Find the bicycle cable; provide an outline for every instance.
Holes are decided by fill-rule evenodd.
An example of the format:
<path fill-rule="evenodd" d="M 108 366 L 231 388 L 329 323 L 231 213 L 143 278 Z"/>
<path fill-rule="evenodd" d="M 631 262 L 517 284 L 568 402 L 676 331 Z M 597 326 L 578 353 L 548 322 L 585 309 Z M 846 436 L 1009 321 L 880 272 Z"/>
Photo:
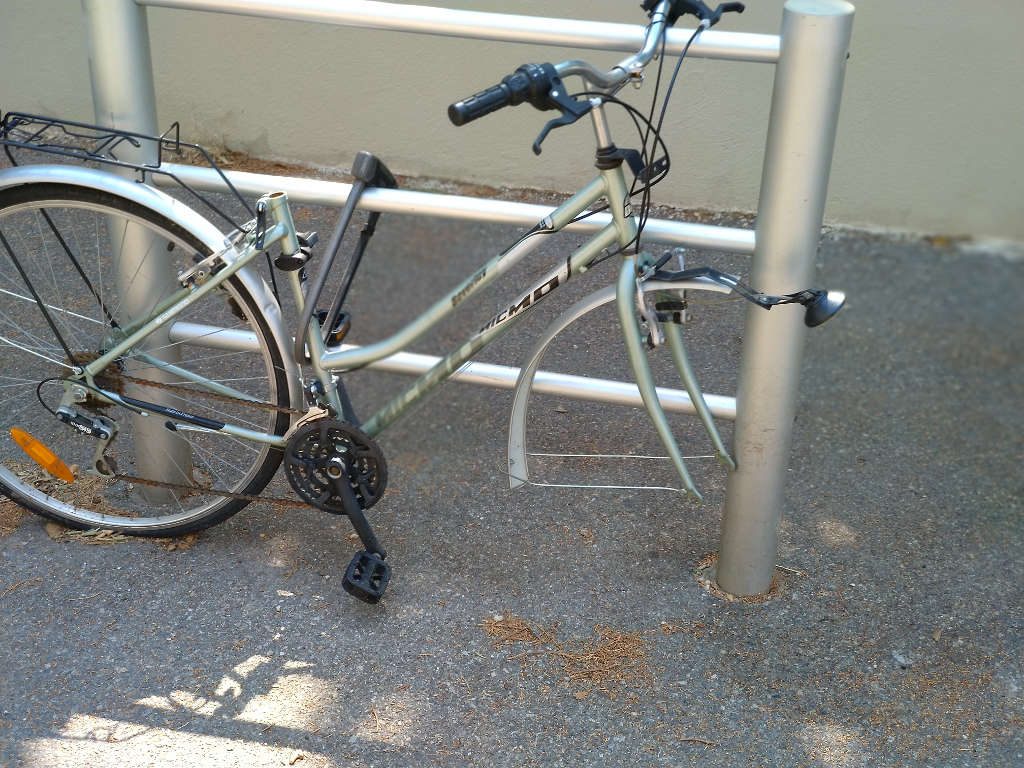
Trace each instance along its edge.
<path fill-rule="evenodd" d="M 47 403 L 43 399 L 41 392 L 43 386 L 49 383 L 57 381 L 63 381 L 63 379 L 59 377 L 51 377 L 46 379 L 41 380 L 38 384 L 35 392 L 37 399 L 44 409 L 49 412 L 52 416 L 56 417 L 57 415 L 56 411 L 49 407 Z"/>
<path fill-rule="evenodd" d="M 671 158 L 661 133 L 669 101 L 681 68 L 690 48 L 705 28 L 702 24 L 694 32 L 683 47 L 668 84 L 656 125 L 653 120 L 657 105 L 663 69 L 666 34 L 662 35 L 659 62 L 649 114 L 645 116 L 635 107 L 613 95 L 601 92 L 583 91 L 572 95 L 576 97 L 598 96 L 607 103 L 622 107 L 633 121 L 641 141 L 640 154 L 644 170 L 634 178 L 628 197 L 630 201 L 639 194 L 641 198 L 639 205 L 637 234 L 630 242 L 596 259 L 590 266 L 593 267 L 635 246 L 636 250 L 640 249 L 643 231 L 649 218 L 652 205 L 651 189 L 666 178 L 671 168 Z M 659 146 L 662 151 L 664 165 L 656 175 L 650 175 Z M 579 221 L 607 209 L 608 205 L 604 204 L 576 217 L 573 222 Z"/>
<path fill-rule="evenodd" d="M 654 134 L 661 142 L 661 132 L 669 101 L 683 63 L 693 42 L 698 38 L 705 28 L 702 23 L 692 34 L 685 45 L 677 61 L 668 85 L 659 116 L 657 125 L 653 129 Z M 648 179 L 644 187 L 640 213 L 638 223 L 638 231 L 635 239 L 637 251 L 639 252 L 643 230 L 647 222 L 651 205 L 650 191 L 654 184 Z M 657 90 L 652 99 L 652 107 L 651 114 L 653 118 L 654 107 L 657 97 Z M 664 50 L 667 33 L 663 33 L 662 42 L 662 52 Z M 666 167 L 662 177 L 668 173 L 670 163 L 666 163 Z M 659 63 L 659 79 L 664 58 Z"/>
<path fill-rule="evenodd" d="M 641 124 L 651 127 L 646 117 L 635 107 L 617 97 L 594 91 L 583 91 L 573 94 L 573 98 L 580 97 L 595 96 L 600 97 L 607 103 L 623 108 L 633 121 L 639 139 L 644 142 L 644 128 Z M 647 180 L 648 185 L 652 187 L 664 179 L 667 174 L 670 163 L 668 148 L 661 136 L 654 132 L 654 146 L 661 149 L 665 162 L 664 169 Z M 575 223 L 608 209 L 608 203 L 604 203 L 579 215 L 569 223 Z M 650 154 L 644 146 L 640 152 L 642 164 L 646 170 L 651 163 Z M 631 201 L 640 191 L 636 186 L 640 177 L 634 180 L 628 197 Z M 603 256 L 590 266 L 594 266 L 609 257 L 621 252 L 622 248 L 607 256 Z"/>

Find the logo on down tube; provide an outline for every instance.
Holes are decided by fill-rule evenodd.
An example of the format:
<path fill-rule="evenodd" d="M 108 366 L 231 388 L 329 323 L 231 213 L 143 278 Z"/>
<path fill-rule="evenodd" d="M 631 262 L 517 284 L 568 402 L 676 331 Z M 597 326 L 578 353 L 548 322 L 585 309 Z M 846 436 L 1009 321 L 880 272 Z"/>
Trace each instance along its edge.
<path fill-rule="evenodd" d="M 511 319 L 532 306 L 549 294 L 562 284 L 568 281 L 570 273 L 568 262 L 543 279 L 539 284 L 519 297 L 518 301 L 494 316 L 480 329 L 480 333 L 490 330 Z"/>

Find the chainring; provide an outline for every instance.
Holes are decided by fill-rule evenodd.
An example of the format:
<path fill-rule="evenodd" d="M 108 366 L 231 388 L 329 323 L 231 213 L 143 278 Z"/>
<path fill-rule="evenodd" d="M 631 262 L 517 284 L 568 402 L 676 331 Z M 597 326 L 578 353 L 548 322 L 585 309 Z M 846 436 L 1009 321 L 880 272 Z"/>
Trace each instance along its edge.
<path fill-rule="evenodd" d="M 373 506 L 383 495 L 387 481 L 386 461 L 380 448 L 369 436 L 350 424 L 328 418 L 320 418 L 301 427 L 290 437 L 285 449 L 284 466 L 287 479 L 299 497 L 316 508 L 335 514 L 345 514 L 344 506 L 336 488 L 337 477 L 341 475 L 341 482 L 349 483 L 361 508 L 365 510 Z"/>

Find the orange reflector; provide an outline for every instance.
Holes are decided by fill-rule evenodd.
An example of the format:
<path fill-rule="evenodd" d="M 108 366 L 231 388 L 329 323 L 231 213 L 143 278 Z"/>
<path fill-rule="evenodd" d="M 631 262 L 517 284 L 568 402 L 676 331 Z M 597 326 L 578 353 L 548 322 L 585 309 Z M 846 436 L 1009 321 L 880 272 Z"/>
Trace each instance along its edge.
<path fill-rule="evenodd" d="M 11 427 L 10 432 L 12 437 L 31 459 L 52 475 L 69 483 L 74 482 L 75 476 L 63 461 L 46 446 L 26 431 L 18 427 Z"/>

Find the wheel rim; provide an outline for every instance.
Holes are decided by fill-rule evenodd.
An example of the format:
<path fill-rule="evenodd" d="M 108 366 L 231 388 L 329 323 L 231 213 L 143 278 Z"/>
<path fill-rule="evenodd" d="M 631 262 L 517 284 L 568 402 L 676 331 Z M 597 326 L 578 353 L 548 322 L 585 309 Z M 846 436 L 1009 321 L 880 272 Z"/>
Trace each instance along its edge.
<path fill-rule="evenodd" d="M 54 410 L 67 389 L 60 378 L 71 375 L 73 366 L 97 358 L 120 333 L 110 322 L 124 328 L 160 296 L 144 288 L 142 302 L 129 300 L 155 272 L 173 277 L 193 263 L 199 245 L 169 223 L 149 221 L 140 210 L 123 201 L 115 202 L 123 211 L 108 207 L 109 199 L 53 199 L 19 200 L 0 209 L 0 479 L 20 502 L 80 525 L 159 533 L 192 526 L 243 503 L 225 494 L 247 493 L 261 477 L 272 454 L 268 446 L 224 435 L 190 431 L 170 434 L 162 417 L 134 415 L 123 407 L 103 405 L 92 394 L 74 407 L 85 416 L 111 418 L 119 430 L 106 455 L 116 460 L 118 473 L 144 482 L 108 478 L 90 472 L 98 441 L 59 422 L 47 409 Z M 207 387 L 188 380 L 180 371 L 201 375 L 251 399 L 277 404 L 281 372 L 246 296 L 228 283 L 174 321 L 229 329 L 255 343 L 255 349 L 225 349 L 214 346 L 215 333 L 184 342 L 171 337 L 172 328 L 145 349 L 130 349 L 96 384 L 129 396 L 263 432 L 281 433 L 283 415 L 209 395 Z M 78 479 L 70 484 L 53 478 L 31 461 L 9 435 L 11 427 L 24 428 L 69 465 L 76 465 Z M 135 259 L 119 279 L 114 264 L 117 258 Z M 171 369 L 158 358 L 168 358 L 177 368 Z"/>

